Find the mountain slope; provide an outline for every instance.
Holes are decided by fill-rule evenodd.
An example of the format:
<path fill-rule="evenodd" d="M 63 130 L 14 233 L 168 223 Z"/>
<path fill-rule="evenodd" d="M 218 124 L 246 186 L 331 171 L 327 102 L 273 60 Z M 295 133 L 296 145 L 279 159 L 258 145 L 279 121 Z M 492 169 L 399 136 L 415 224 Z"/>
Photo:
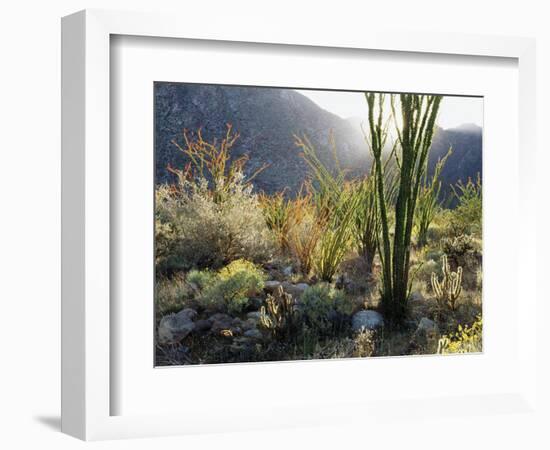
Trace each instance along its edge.
<path fill-rule="evenodd" d="M 365 171 L 369 160 L 362 136 L 345 120 L 320 108 L 308 98 L 292 90 L 269 88 L 259 88 L 167 83 L 156 83 L 155 88 L 155 132 L 156 170 L 157 183 L 173 179 L 166 168 L 169 163 L 177 167 L 185 163 L 185 158 L 171 142 L 174 138 L 181 143 L 183 128 L 194 131 L 201 127 L 205 139 L 223 136 L 227 122 L 232 124 L 234 130 L 241 134 L 234 148 L 235 157 L 247 152 L 250 158 L 246 166 L 249 172 L 253 172 L 267 162 L 270 166 L 255 179 L 255 188 L 271 193 L 287 188 L 296 193 L 305 178 L 307 168 L 294 141 L 294 134 L 301 135 L 305 133 L 316 147 L 323 161 L 330 165 L 334 163 L 328 143 L 329 130 L 333 130 L 338 149 L 338 156 L 343 167 Z"/>
<path fill-rule="evenodd" d="M 255 188 L 271 194 L 285 189 L 292 194 L 297 192 L 307 176 L 307 168 L 294 141 L 293 134 L 306 134 L 316 147 L 323 162 L 330 167 L 335 167 L 329 140 L 329 131 L 333 131 L 337 147 L 337 155 L 342 167 L 355 174 L 363 174 L 367 172 L 371 159 L 359 125 L 359 119 L 354 118 L 345 120 L 321 108 L 308 98 L 295 91 L 286 89 L 173 83 L 155 83 L 155 166 L 157 183 L 172 182 L 174 177 L 165 169 L 170 164 L 175 167 L 182 167 L 188 161 L 171 141 L 182 142 L 182 132 L 184 128 L 190 131 L 202 129 L 205 139 L 223 136 L 227 122 L 241 135 L 234 147 L 234 156 L 248 154 L 247 170 L 250 174 L 267 162 L 270 166 L 255 179 Z M 429 169 L 432 170 L 438 159 L 446 154 L 450 145 L 454 148 L 442 174 L 445 194 L 450 191 L 449 184 L 475 176 L 481 169 L 481 128 L 474 125 L 465 125 L 457 128 L 445 130 L 438 128 L 435 133 L 429 160 Z"/>

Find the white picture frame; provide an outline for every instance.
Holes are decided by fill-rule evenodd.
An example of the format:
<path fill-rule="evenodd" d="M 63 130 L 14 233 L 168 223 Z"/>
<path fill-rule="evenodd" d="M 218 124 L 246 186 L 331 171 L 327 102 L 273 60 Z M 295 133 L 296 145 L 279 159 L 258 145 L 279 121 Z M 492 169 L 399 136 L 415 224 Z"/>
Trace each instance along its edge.
<path fill-rule="evenodd" d="M 223 408 L 213 408 L 208 415 L 187 413 L 112 415 L 112 394 L 116 387 L 112 382 L 110 369 L 114 356 L 110 340 L 116 326 L 111 319 L 110 298 L 111 219 L 110 202 L 113 177 L 110 167 L 111 134 L 110 129 L 110 41 L 112 35 L 153 37 L 245 43 L 294 45 L 315 48 L 373 50 L 389 52 L 409 52 L 426 55 L 438 54 L 509 58 L 517 60 L 519 81 L 518 94 L 519 177 L 516 191 L 517 209 L 523 220 L 517 223 L 522 239 L 514 250 L 520 260 L 536 261 L 534 186 L 532 175 L 535 171 L 535 44 L 532 39 L 427 33 L 423 34 L 373 31 L 328 35 L 322 30 L 280 30 L 257 23 L 241 27 L 219 24 L 209 29 L 190 20 L 182 28 L 180 20 L 169 15 L 87 10 L 62 18 L 62 366 L 62 432 L 87 440 L 157 436 L 215 431 L 227 431 L 289 426 L 348 422 L 367 417 L 383 416 L 388 420 L 399 420 L 404 408 L 413 416 L 433 409 L 452 410 L 455 415 L 469 415 L 474 404 L 478 413 L 490 415 L 507 410 L 519 413 L 536 412 L 536 328 L 525 312 L 536 308 L 535 267 L 517 266 L 517 283 L 522 285 L 522 307 L 517 311 L 518 377 L 510 389 L 490 395 L 464 393 L 461 397 L 453 396 L 417 399 L 400 398 L 384 401 L 292 406 L 278 405 L 274 411 L 247 412 L 242 409 L 228 417 Z M 354 371 L 357 366 L 350 364 L 345 370 Z M 396 401 L 400 402 L 399 413 L 395 412 Z M 406 364 L 402 358 L 393 365 Z"/>

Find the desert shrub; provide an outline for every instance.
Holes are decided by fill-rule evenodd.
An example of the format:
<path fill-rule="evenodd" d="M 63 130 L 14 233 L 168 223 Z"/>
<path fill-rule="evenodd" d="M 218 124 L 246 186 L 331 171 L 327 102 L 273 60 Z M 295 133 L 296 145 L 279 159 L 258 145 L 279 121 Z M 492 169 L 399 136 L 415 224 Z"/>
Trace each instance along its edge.
<path fill-rule="evenodd" d="M 363 329 L 355 335 L 354 340 L 354 346 L 353 357 L 369 357 L 373 355 L 375 351 L 375 331 Z"/>
<path fill-rule="evenodd" d="M 156 233 L 157 251 L 157 271 L 187 270 L 196 267 L 219 267 L 241 257 L 256 262 L 260 262 L 270 258 L 274 248 L 272 235 L 266 224 L 256 196 L 252 191 L 252 187 L 241 183 L 242 176 L 235 176 L 235 180 L 223 202 L 216 202 L 208 187 L 206 179 L 198 180 L 194 183 L 186 181 L 174 192 L 157 202 L 157 229 Z M 161 187 L 159 191 L 166 195 L 166 188 Z"/>
<path fill-rule="evenodd" d="M 441 265 L 433 259 L 428 260 L 420 264 L 416 271 L 414 271 L 415 279 L 419 281 L 424 283 L 428 283 L 431 281 L 432 273 L 436 273 L 438 277 L 442 275 L 442 270 Z"/>
<path fill-rule="evenodd" d="M 209 270 L 194 270 L 196 269 L 190 271 L 187 275 L 186 280 L 190 284 L 195 285 L 198 290 L 202 291 L 214 283 L 217 277 L 217 274 Z"/>
<path fill-rule="evenodd" d="M 306 278 L 310 274 L 313 264 L 316 249 L 324 228 L 324 223 L 316 215 L 314 206 L 311 195 L 305 195 L 294 200 L 292 206 L 291 221 L 291 225 L 288 237 L 288 244 L 291 255 L 297 260 L 301 272 Z"/>
<path fill-rule="evenodd" d="M 283 191 L 272 196 L 270 196 L 263 194 L 259 196 L 260 204 L 267 224 L 274 234 L 281 250 L 286 251 L 289 247 L 289 235 L 293 222 L 293 201 L 285 198 Z"/>
<path fill-rule="evenodd" d="M 182 309 L 186 306 L 186 301 L 192 295 L 188 286 L 182 276 L 176 276 L 172 278 L 161 278 L 157 279 L 155 287 L 156 299 L 156 312 L 159 317 L 167 314 L 176 312 Z"/>
<path fill-rule="evenodd" d="M 460 236 L 453 237 L 443 238 L 440 243 L 442 252 L 450 257 L 453 261 L 457 260 L 461 258 L 465 255 L 474 251 L 474 247 L 472 237 L 469 235 L 458 235 Z"/>
<path fill-rule="evenodd" d="M 347 299 L 342 291 L 335 289 L 329 285 L 324 283 L 320 283 L 309 287 L 304 291 L 300 301 L 300 308 L 304 322 L 311 329 L 320 334 L 327 334 L 333 327 L 336 318 L 341 320 L 342 316 L 351 314 L 353 306 Z"/>
<path fill-rule="evenodd" d="M 234 261 L 227 266 L 220 270 L 215 278 L 210 284 L 206 286 L 201 295 L 200 299 L 203 305 L 212 309 L 225 310 L 237 314 L 243 311 L 248 306 L 249 298 L 261 292 L 264 286 L 265 276 L 262 270 L 251 262 L 242 259 Z"/>
<path fill-rule="evenodd" d="M 455 269 L 461 266 L 464 271 L 463 281 L 466 288 L 471 289 L 478 287 L 478 272 L 481 262 L 480 242 L 472 237 L 472 235 L 461 235 L 454 237 L 445 238 L 440 241 L 441 249 L 448 257 L 451 268 Z"/>
<path fill-rule="evenodd" d="M 452 216 L 449 225 L 452 234 L 456 235 L 463 234 L 473 234 L 480 237 L 482 230 L 482 185 L 479 173 L 475 182 L 470 179 L 465 183 L 460 181 L 457 185 L 453 187 L 453 192 L 458 204 L 452 213 Z"/>
<path fill-rule="evenodd" d="M 157 274 L 206 267 L 219 267 L 241 257 L 258 263 L 271 257 L 273 249 L 273 236 L 267 226 L 256 194 L 252 192 L 251 181 L 265 166 L 247 178 L 243 173 L 247 157 L 231 158 L 231 149 L 238 137 L 228 124 L 226 135 L 220 140 L 204 141 L 200 129 L 195 137 L 184 131 L 184 144 L 173 143 L 185 154 L 190 163 L 182 169 L 168 168 L 175 175 L 178 183 L 168 186 L 163 184 L 156 189 L 156 250 Z"/>
<path fill-rule="evenodd" d="M 482 352 L 482 331 L 483 327 L 482 318 L 479 314 L 471 326 L 465 326 L 459 325 L 457 331 L 448 335 L 443 336 L 439 341 L 438 348 L 438 353 L 442 354 Z"/>

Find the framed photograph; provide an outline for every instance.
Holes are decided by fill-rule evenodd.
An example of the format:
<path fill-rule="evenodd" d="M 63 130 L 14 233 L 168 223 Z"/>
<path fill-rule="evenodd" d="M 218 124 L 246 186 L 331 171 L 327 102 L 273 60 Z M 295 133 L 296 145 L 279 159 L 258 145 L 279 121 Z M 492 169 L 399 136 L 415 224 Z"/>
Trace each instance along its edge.
<path fill-rule="evenodd" d="M 164 15 L 93 11 L 66 16 L 62 23 L 63 83 L 62 232 L 62 430 L 84 440 L 377 421 L 398 419 L 397 402 L 415 416 L 476 414 L 491 416 L 505 410 L 520 414 L 534 411 L 536 365 L 535 330 L 527 312 L 535 303 L 534 269 L 517 263 L 535 253 L 532 173 L 534 162 L 534 43 L 529 39 L 372 31 L 328 36 L 321 32 L 279 31 L 252 26 L 206 30 Z"/>

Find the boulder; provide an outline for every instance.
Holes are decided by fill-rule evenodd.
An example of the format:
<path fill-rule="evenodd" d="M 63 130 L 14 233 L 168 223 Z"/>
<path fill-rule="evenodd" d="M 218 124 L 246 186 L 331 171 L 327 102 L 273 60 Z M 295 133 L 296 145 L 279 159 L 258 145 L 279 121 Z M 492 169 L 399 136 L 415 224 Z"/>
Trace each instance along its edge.
<path fill-rule="evenodd" d="M 261 313 L 258 311 L 253 311 L 248 313 L 247 314 L 247 319 L 251 319 L 256 321 L 256 322 L 260 320 Z"/>
<path fill-rule="evenodd" d="M 220 313 L 216 313 L 209 318 L 212 324 L 211 328 L 211 332 L 215 334 L 219 334 L 223 330 L 231 330 L 234 318 L 226 314 Z"/>
<path fill-rule="evenodd" d="M 243 336 L 248 338 L 255 339 L 260 339 L 262 338 L 262 334 L 257 328 L 253 328 L 244 332 Z"/>
<path fill-rule="evenodd" d="M 192 308 L 187 308 L 177 313 L 164 316 L 161 320 L 158 329 L 158 338 L 160 344 L 173 344 L 179 342 L 192 332 L 195 328 L 195 325 L 192 320 L 197 314 Z"/>
<path fill-rule="evenodd" d="M 293 273 L 293 268 L 292 266 L 288 266 L 284 268 L 283 271 L 282 271 L 285 276 L 290 277 Z"/>
<path fill-rule="evenodd" d="M 294 284 L 286 282 L 285 281 L 282 285 L 285 292 L 291 295 L 292 295 L 293 298 L 298 299 L 301 297 L 304 292 L 309 286 L 307 283 L 302 283 Z"/>
<path fill-rule="evenodd" d="M 204 332 L 209 331 L 212 325 L 211 321 L 207 319 L 208 320 L 198 320 L 194 322 L 195 326 L 195 332 Z"/>
<path fill-rule="evenodd" d="M 437 324 L 427 317 L 423 317 L 420 321 L 416 330 L 412 337 L 410 345 L 411 348 L 420 349 L 422 353 L 436 353 L 439 339 L 439 330 Z"/>
<path fill-rule="evenodd" d="M 356 332 L 363 330 L 361 329 L 370 330 L 374 330 L 384 326 L 384 321 L 383 316 L 379 313 L 375 311 L 371 310 L 362 310 L 353 315 L 352 320 L 352 329 Z"/>
<path fill-rule="evenodd" d="M 424 301 L 425 299 L 421 292 L 419 291 L 416 291 L 412 292 L 409 298 L 409 301 L 413 303 L 420 303 Z"/>
<path fill-rule="evenodd" d="M 245 321 L 243 321 L 241 326 L 244 331 L 245 331 L 256 328 L 258 323 L 258 320 L 257 320 L 250 318 Z"/>
<path fill-rule="evenodd" d="M 279 281 L 275 280 L 269 280 L 264 282 L 264 291 L 267 293 L 272 294 L 283 284 Z"/>

